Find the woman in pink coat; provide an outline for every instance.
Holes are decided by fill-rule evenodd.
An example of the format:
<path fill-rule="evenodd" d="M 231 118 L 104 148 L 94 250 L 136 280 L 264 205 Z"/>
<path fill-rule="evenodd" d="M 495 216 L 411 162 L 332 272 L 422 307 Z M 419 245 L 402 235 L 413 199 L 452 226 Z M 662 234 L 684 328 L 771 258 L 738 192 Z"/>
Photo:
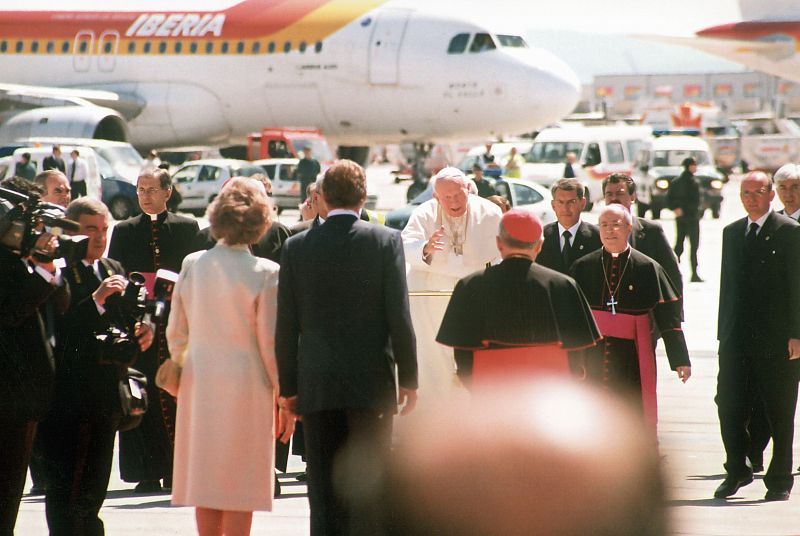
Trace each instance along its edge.
<path fill-rule="evenodd" d="M 280 409 L 277 424 L 273 422 L 278 390 L 277 370 L 274 352 L 274 337 L 277 301 L 278 265 L 271 261 L 253 256 L 248 245 L 258 241 L 270 225 L 271 205 L 262 185 L 252 179 L 236 178 L 227 183 L 208 210 L 212 234 L 219 241 L 213 249 L 186 256 L 174 292 L 167 333 L 172 359 L 182 365 L 178 404 L 173 476 L 172 505 L 194 505 L 199 535 L 247 535 L 250 531 L 253 511 L 272 509 L 274 462 L 274 432 L 285 442 L 293 433 L 294 417 Z"/>

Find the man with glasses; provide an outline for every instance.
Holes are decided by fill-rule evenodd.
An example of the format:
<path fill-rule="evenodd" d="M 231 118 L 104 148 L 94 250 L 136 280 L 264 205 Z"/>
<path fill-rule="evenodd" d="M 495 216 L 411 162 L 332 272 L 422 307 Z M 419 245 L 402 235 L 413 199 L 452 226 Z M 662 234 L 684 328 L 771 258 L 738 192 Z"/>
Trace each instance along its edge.
<path fill-rule="evenodd" d="M 792 468 L 792 449 L 800 360 L 800 275 L 797 270 L 800 260 L 800 225 L 789 217 L 772 212 L 770 207 L 775 195 L 771 178 L 763 172 L 751 172 L 741 181 L 740 197 L 747 216 L 726 226 L 723 232 L 722 261 L 718 326 L 719 354 L 719 370 L 716 399 L 722 438 L 726 453 L 726 477 L 714 493 L 715 498 L 728 498 L 753 480 L 753 467 L 746 461 L 750 440 L 747 427 L 754 401 L 760 398 L 768 420 L 773 442 L 773 456 L 764 480 L 767 490 L 765 501 L 788 500 L 793 483 Z"/>
<path fill-rule="evenodd" d="M 596 378 L 606 387 L 624 398 L 641 412 L 644 421 L 655 435 L 657 423 L 656 372 L 655 348 L 652 337 L 654 327 L 659 330 L 664 341 L 670 367 L 682 382 L 686 382 L 691 377 L 691 365 L 684 335 L 681 329 L 682 320 L 677 291 L 661 266 L 652 259 L 631 247 L 629 239 L 633 229 L 632 217 L 629 211 L 619 204 L 613 203 L 603 209 L 598 219 L 602 248 L 584 256 L 572 265 L 571 273 L 586 297 L 604 340 L 594 349 L 587 350 L 587 365 L 590 377 Z"/>
<path fill-rule="evenodd" d="M 584 186 L 575 178 L 564 178 L 555 182 L 551 188 L 553 198 L 551 204 L 558 221 L 545 225 L 543 230 L 544 242 L 541 252 L 536 259 L 537 263 L 567 275 L 572 263 L 583 256 L 601 247 L 598 227 L 592 224 L 581 221 L 581 214 L 587 203 Z"/>
<path fill-rule="evenodd" d="M 167 203 L 172 193 L 171 179 L 167 170 L 155 169 L 141 173 L 137 181 L 137 193 L 142 214 L 121 222 L 115 226 L 111 238 L 108 257 L 121 262 L 127 274 L 133 271 L 144 273 L 147 282 L 148 296 L 152 297 L 155 274 L 160 268 L 179 273 L 184 257 L 197 249 L 198 224 L 195 220 L 167 212 Z M 137 482 L 136 491 L 144 493 L 160 491 L 162 486 L 159 480 L 163 479 L 165 488 L 171 488 L 172 460 L 175 417 L 175 399 L 155 386 L 155 374 L 159 365 L 169 357 L 164 332 L 164 326 L 159 326 L 154 343 L 150 349 L 141 355 L 135 366 L 148 377 L 148 393 L 152 402 L 140 426 L 120 434 L 120 469 L 122 480 L 129 482 Z"/>

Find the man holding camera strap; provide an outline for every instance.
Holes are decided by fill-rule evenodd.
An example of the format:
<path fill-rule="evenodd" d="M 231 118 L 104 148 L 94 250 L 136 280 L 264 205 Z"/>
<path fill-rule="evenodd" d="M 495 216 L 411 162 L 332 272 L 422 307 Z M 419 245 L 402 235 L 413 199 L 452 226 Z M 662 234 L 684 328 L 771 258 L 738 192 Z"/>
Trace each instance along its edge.
<path fill-rule="evenodd" d="M 79 223 L 81 233 L 90 237 L 85 258 L 66 267 L 62 273 L 70 288 L 70 306 L 57 322 L 56 371 L 52 406 L 39 431 L 43 443 L 47 481 L 46 494 L 46 515 L 51 534 L 103 534 L 103 525 L 98 514 L 105 498 L 112 465 L 114 440 L 121 416 L 119 385 L 120 374 L 130 363 L 131 356 L 101 355 L 96 336 L 110 325 L 125 325 L 123 319 L 116 319 L 107 299 L 123 292 L 127 284 L 121 263 L 101 257 L 105 250 L 109 216 L 107 208 L 97 200 L 82 197 L 69 204 L 66 217 Z M 153 331 L 147 324 L 137 324 L 134 335 L 141 351 L 147 350 L 153 339 Z"/>

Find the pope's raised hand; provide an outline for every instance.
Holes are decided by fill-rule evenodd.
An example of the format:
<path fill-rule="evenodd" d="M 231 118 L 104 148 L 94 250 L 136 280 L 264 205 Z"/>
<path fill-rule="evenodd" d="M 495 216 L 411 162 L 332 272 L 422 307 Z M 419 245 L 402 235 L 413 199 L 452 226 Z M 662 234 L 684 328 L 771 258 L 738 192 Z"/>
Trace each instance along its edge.
<path fill-rule="evenodd" d="M 445 242 L 441 239 L 444 235 L 444 227 L 440 226 L 431 236 L 423 248 L 423 258 L 428 262 L 435 251 L 443 251 L 445 247 Z"/>

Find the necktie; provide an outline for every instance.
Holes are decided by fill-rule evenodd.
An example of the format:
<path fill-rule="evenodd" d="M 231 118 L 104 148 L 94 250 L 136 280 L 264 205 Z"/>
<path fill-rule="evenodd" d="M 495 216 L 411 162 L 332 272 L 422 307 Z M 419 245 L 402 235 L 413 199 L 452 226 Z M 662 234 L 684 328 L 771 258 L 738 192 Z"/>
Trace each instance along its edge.
<path fill-rule="evenodd" d="M 562 249 L 561 253 L 563 264 L 565 269 L 568 269 L 570 265 L 570 258 L 571 248 L 570 239 L 572 235 L 569 230 L 565 230 L 562 234 L 564 241 L 564 245 Z"/>
<path fill-rule="evenodd" d="M 759 227 L 758 223 L 752 222 L 749 226 L 748 233 L 747 233 L 745 242 L 747 247 L 752 247 L 756 240 Z"/>
<path fill-rule="evenodd" d="M 74 182 L 74 178 L 77 165 L 77 159 L 78 158 L 74 159 L 72 164 L 70 176 L 70 183 Z"/>

